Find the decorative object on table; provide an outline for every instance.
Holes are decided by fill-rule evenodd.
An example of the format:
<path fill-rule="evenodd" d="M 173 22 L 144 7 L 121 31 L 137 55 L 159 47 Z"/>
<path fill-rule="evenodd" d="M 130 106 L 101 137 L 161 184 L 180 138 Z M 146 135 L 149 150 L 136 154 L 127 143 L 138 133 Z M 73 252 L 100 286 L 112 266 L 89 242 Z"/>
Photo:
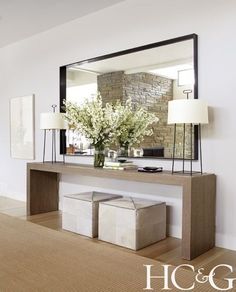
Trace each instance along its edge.
<path fill-rule="evenodd" d="M 118 162 L 123 163 L 128 162 L 126 161 L 128 160 L 124 159 L 121 158 L 117 160 Z"/>
<path fill-rule="evenodd" d="M 164 155 L 164 147 L 162 146 L 157 146 L 159 147 L 143 148 L 143 156 L 144 156 L 147 157 L 145 156 L 151 157 L 149 156 L 158 157 L 162 157 L 163 159 Z"/>
<path fill-rule="evenodd" d="M 154 123 L 159 121 L 155 114 L 148 112 L 146 109 L 139 105 L 134 106 L 129 98 L 124 104 L 118 102 L 115 106 L 115 111 L 117 115 L 119 120 L 118 125 L 116 136 L 117 141 L 120 146 L 120 156 L 128 157 L 129 153 L 129 147 L 139 144 L 143 141 L 145 136 L 150 136 L 153 134 L 153 130 L 149 127 Z"/>
<path fill-rule="evenodd" d="M 70 127 L 68 127 L 68 131 L 66 133 L 66 138 L 67 144 L 65 145 L 66 149 L 65 150 L 66 154 L 73 155 L 75 154 L 76 147 L 75 146 L 75 136 L 74 129 L 70 129 Z"/>
<path fill-rule="evenodd" d="M 128 170 L 137 169 L 137 166 L 132 163 L 134 162 L 130 161 L 120 162 L 119 161 L 115 162 L 108 161 L 104 163 L 104 167 L 103 167 L 104 169 L 119 170 Z"/>
<path fill-rule="evenodd" d="M 105 158 L 105 150 L 101 144 L 101 148 L 98 146 L 95 147 L 94 156 L 94 167 L 102 167 L 104 166 Z"/>
<path fill-rule="evenodd" d="M 51 153 L 52 157 L 51 161 L 52 163 L 56 163 L 57 159 L 56 158 L 56 132 L 57 130 L 61 130 L 66 128 L 65 125 L 64 117 L 62 113 L 56 113 L 56 109 L 57 105 L 52 104 L 52 112 L 42 113 L 40 115 L 40 129 L 45 131 L 44 132 L 43 155 L 43 164 L 45 161 L 46 144 L 47 136 L 47 131 L 51 131 L 51 149 L 52 149 Z M 65 162 L 65 158 L 63 154 L 63 162 Z"/>
<path fill-rule="evenodd" d="M 166 237 L 166 204 L 162 202 L 153 201 L 135 198 L 126 197 L 126 198 L 117 199 L 105 202 L 101 202 L 99 205 L 99 239 L 108 242 L 135 250 L 138 250 L 144 247 L 159 241 Z"/>
<path fill-rule="evenodd" d="M 133 151 L 133 156 L 136 157 L 142 157 L 144 153 L 143 149 L 141 148 L 134 148 Z"/>
<path fill-rule="evenodd" d="M 190 99 L 188 98 L 190 91 L 186 90 L 185 93 L 187 93 L 187 99 L 172 100 L 168 102 L 168 124 L 174 124 L 174 141 L 173 145 L 172 168 L 172 174 L 176 172 L 184 173 L 188 173 L 191 175 L 194 173 L 203 173 L 202 164 L 202 157 L 201 134 L 201 124 L 208 124 L 208 108 L 207 103 L 201 100 L 197 99 Z M 183 147 L 182 151 L 183 155 L 182 160 L 182 171 L 175 171 L 174 168 L 175 159 L 176 137 L 176 124 L 183 124 Z M 200 158 L 200 171 L 193 171 L 192 167 L 193 155 L 193 125 L 198 125 L 199 144 Z M 190 157 L 190 171 L 185 171 L 185 147 L 186 125 L 190 123 L 190 148 L 191 152 Z"/>
<path fill-rule="evenodd" d="M 163 171 L 163 167 L 139 167 L 138 170 L 138 172 L 142 172 L 153 173 L 161 172 Z"/>
<path fill-rule="evenodd" d="M 117 157 L 117 151 L 113 150 L 109 150 L 108 153 L 108 159 L 110 159 L 110 161 L 116 161 Z"/>
<path fill-rule="evenodd" d="M 35 138 L 34 131 L 35 121 L 34 123 L 35 116 L 34 95 L 25 96 L 10 99 L 10 150 L 12 158 L 23 159 L 35 159 Z"/>
<path fill-rule="evenodd" d="M 94 167 L 103 167 L 105 159 L 105 148 L 109 146 L 112 142 L 117 132 L 117 125 L 119 121 L 117 116 L 112 105 L 107 103 L 106 105 L 103 104 L 101 96 L 99 94 L 92 100 L 87 100 L 81 105 L 76 104 L 71 102 L 65 101 L 66 110 L 65 117 L 70 127 L 83 134 L 86 138 L 90 140 L 95 149 L 94 156 Z"/>
<path fill-rule="evenodd" d="M 69 128 L 74 129 L 85 136 L 86 138 L 90 140 L 95 149 L 94 156 L 94 167 L 103 167 L 105 159 L 105 148 L 115 142 L 119 143 L 122 150 L 119 154 L 126 157 L 128 156 L 128 152 L 129 146 L 140 143 L 144 138 L 144 136 L 149 136 L 153 134 L 153 130 L 148 127 L 153 123 L 158 121 L 158 117 L 139 106 L 135 109 L 131 104 L 131 100 L 127 100 L 125 104 L 118 102 L 114 105 L 107 103 L 103 104 L 101 96 L 99 94 L 92 100 L 87 100 L 81 105 L 66 101 L 65 103 L 66 109 L 65 117 L 69 125 Z"/>
<path fill-rule="evenodd" d="M 69 147 L 67 147 L 67 154 L 70 155 L 74 155 L 75 153 L 75 148 L 73 144 L 69 144 Z"/>
<path fill-rule="evenodd" d="M 73 232 L 88 236 L 93 238 L 98 236 L 98 212 L 99 202 L 102 202 L 114 199 L 120 198 L 122 196 L 112 194 L 97 192 L 87 192 L 85 193 L 76 194 L 68 195 L 64 196 L 63 201 L 62 224 L 62 228 Z"/>
<path fill-rule="evenodd" d="M 73 153 L 76 154 L 83 155 L 87 153 L 86 151 L 77 150 Z"/>

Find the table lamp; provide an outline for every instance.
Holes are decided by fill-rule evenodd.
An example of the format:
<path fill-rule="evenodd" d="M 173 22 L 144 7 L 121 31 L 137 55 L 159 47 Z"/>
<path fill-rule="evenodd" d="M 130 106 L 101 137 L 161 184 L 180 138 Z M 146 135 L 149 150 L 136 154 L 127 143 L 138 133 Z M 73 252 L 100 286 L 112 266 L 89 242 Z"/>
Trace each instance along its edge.
<path fill-rule="evenodd" d="M 40 129 L 45 131 L 44 132 L 44 136 L 43 153 L 43 164 L 45 161 L 46 141 L 47 137 L 47 131 L 51 131 L 52 135 L 51 142 L 52 140 L 51 150 L 52 148 L 52 163 L 56 163 L 56 131 L 59 130 L 66 129 L 65 124 L 62 113 L 56 113 L 56 105 L 52 105 L 52 112 L 42 113 L 40 115 Z M 63 163 L 64 161 L 64 154 L 63 156 Z"/>
<path fill-rule="evenodd" d="M 185 168 L 185 142 L 186 128 L 186 124 L 190 124 L 190 175 L 194 174 L 193 173 L 192 167 L 193 155 L 193 145 L 192 141 L 193 129 L 193 125 L 198 125 L 199 142 L 200 156 L 200 173 L 203 174 L 202 165 L 202 157 L 201 134 L 201 124 L 208 124 L 208 108 L 207 103 L 201 100 L 197 99 L 190 99 L 182 99 L 172 100 L 168 102 L 168 124 L 174 124 L 174 141 L 173 146 L 172 169 L 172 173 L 177 172 L 186 173 Z M 183 166 L 182 171 L 174 171 L 175 156 L 176 146 L 176 124 L 183 124 L 183 147 L 182 151 L 183 155 Z M 194 173 L 199 173 L 198 171 Z"/>

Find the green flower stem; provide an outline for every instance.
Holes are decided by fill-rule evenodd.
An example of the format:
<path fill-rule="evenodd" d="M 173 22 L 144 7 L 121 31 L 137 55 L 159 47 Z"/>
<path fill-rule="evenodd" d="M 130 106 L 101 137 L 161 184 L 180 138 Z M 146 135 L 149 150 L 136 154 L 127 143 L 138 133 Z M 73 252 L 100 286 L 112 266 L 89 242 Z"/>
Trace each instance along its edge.
<path fill-rule="evenodd" d="M 105 150 L 103 145 L 95 145 L 94 162 L 94 167 L 102 167 L 104 166 L 105 158 Z"/>

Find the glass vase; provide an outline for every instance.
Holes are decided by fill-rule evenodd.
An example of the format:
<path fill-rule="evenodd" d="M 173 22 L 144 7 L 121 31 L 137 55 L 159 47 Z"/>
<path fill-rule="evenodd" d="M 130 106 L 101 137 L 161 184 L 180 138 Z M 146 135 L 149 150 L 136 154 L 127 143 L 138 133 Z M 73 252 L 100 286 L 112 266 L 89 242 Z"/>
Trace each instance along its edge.
<path fill-rule="evenodd" d="M 121 145 L 119 151 L 119 156 L 126 157 L 130 156 L 129 155 L 129 145 L 127 144 L 123 145 Z"/>
<path fill-rule="evenodd" d="M 105 158 L 105 151 L 104 147 L 100 146 L 99 147 L 95 147 L 94 158 L 94 167 L 102 167 L 104 166 Z"/>

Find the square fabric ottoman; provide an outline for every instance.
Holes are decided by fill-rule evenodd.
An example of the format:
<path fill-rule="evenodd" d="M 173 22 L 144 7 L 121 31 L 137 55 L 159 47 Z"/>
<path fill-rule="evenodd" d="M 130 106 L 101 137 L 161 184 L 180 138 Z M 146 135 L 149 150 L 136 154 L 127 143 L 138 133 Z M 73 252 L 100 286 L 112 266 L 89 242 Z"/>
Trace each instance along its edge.
<path fill-rule="evenodd" d="M 76 233 L 90 237 L 98 237 L 98 212 L 99 202 L 101 202 L 113 199 L 120 198 L 121 196 L 110 194 L 98 192 L 85 192 L 87 193 L 73 194 L 64 196 L 63 202 L 62 223 L 62 228 Z"/>
<path fill-rule="evenodd" d="M 134 198 L 122 198 L 106 202 L 99 203 L 99 239 L 108 242 L 135 250 L 137 250 L 166 238 L 166 204 L 162 202 L 153 201 Z"/>

